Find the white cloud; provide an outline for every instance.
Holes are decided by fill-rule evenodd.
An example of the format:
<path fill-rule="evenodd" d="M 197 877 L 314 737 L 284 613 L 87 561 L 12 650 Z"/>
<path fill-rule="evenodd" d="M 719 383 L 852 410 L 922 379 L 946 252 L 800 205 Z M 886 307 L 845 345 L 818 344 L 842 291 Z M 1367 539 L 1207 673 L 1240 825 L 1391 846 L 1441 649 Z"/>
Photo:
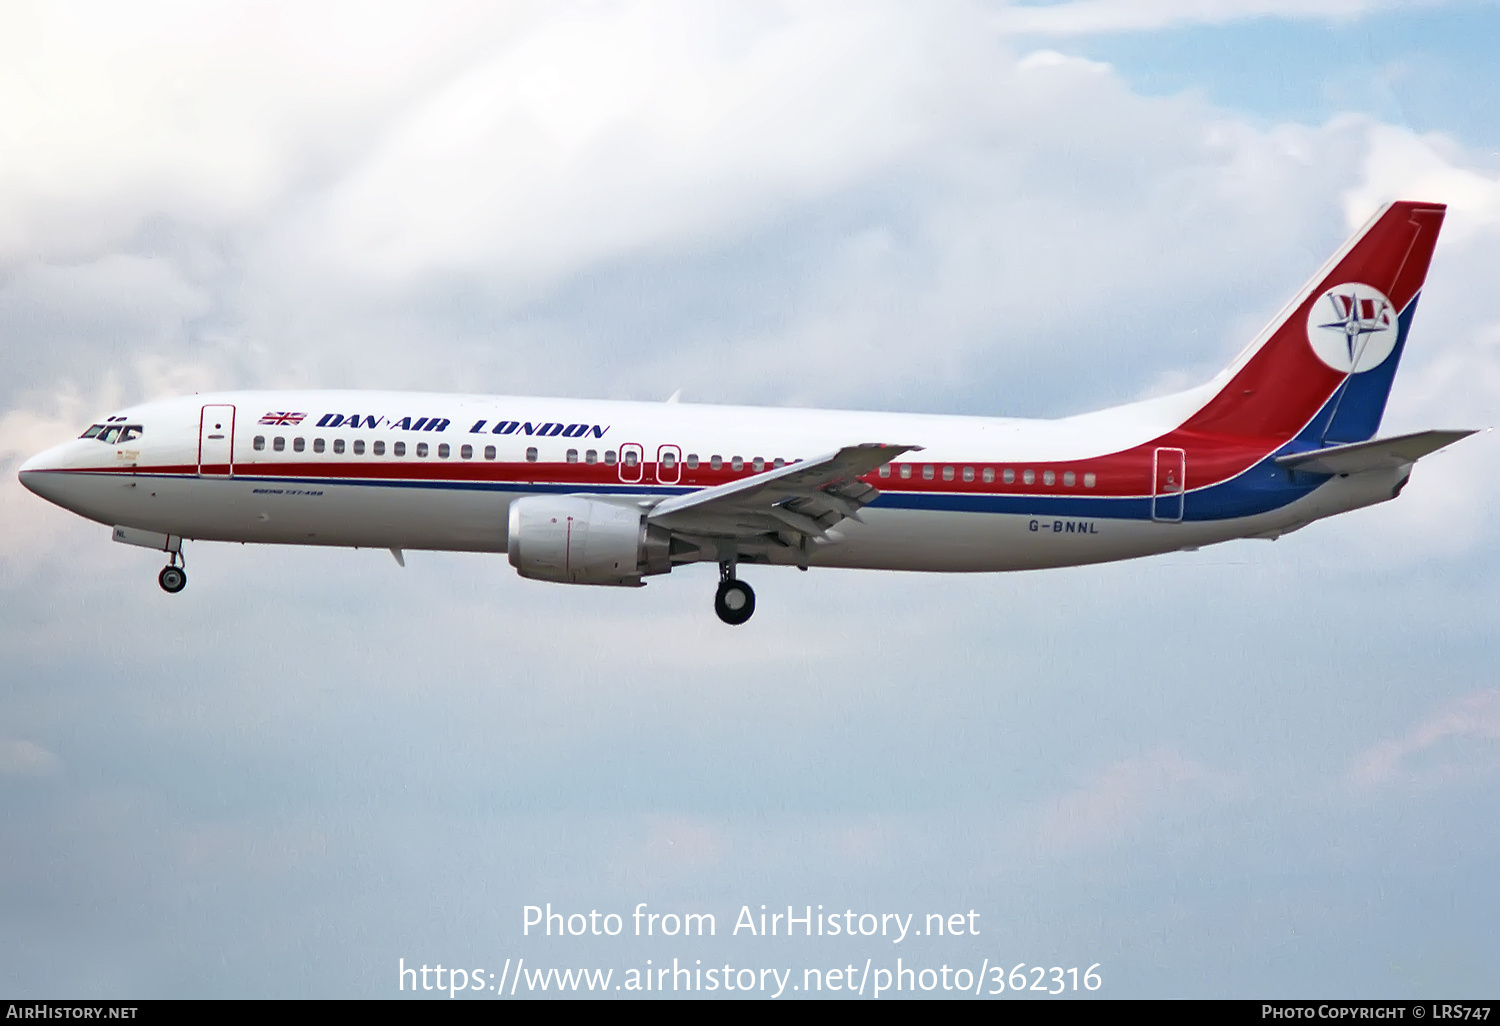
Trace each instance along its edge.
<path fill-rule="evenodd" d="M 444 270 L 480 268 L 525 282 L 628 251 L 711 237 L 726 227 L 786 203 L 815 197 L 927 138 L 931 131 L 930 22 L 901 6 L 882 4 L 792 10 L 729 4 L 712 17 L 697 3 L 567 7 L 405 113 L 362 164 L 335 187 L 315 215 L 294 230 L 289 246 L 315 246 L 331 272 L 358 270 L 385 281 Z"/>
<path fill-rule="evenodd" d="M 1372 11 L 1395 8 L 1434 6 L 1442 0 L 1250 0 L 1075 0 L 1066 3 L 1046 4 L 1009 3 L 995 18 L 995 24 L 1002 32 L 1020 34 L 1072 35 L 1148 31 L 1198 24 L 1217 25 L 1268 17 L 1304 20 L 1350 21 Z"/>
<path fill-rule="evenodd" d="M 357 2 L 185 4 L 171 0 L 122 7 L 92 0 L 60 0 L 56 3 L 6 5 L 0 17 L 0 123 L 0 266 L 21 254 L 69 259 L 123 243 L 153 215 L 175 218 L 212 230 L 239 226 L 270 214 L 291 182 L 325 173 L 327 162 L 366 144 L 371 125 L 403 102 L 410 91 L 469 58 L 477 42 L 502 36 L 527 20 L 525 5 L 479 5 L 452 2 L 383 4 L 379 18 Z"/>
<path fill-rule="evenodd" d="M 1042 812 L 1034 827 L 1033 839 L 1041 849 L 1054 852 L 1119 843 L 1145 832 L 1151 819 L 1168 817 L 1181 809 L 1229 794 L 1235 786 L 1231 778 L 1170 750 L 1158 750 L 1111 765 L 1083 785 L 1057 799 Z"/>
<path fill-rule="evenodd" d="M 1463 247 L 1485 232 L 1493 236 L 1495 226 L 1500 223 L 1500 177 L 1462 164 L 1469 157 L 1455 144 L 1440 135 L 1420 136 L 1402 127 L 1373 123 L 1369 128 L 1360 184 L 1345 194 L 1346 217 L 1351 229 L 1364 222 L 1380 205 L 1394 197 L 1447 203 L 1449 210 L 1442 230 L 1444 247 Z"/>
<path fill-rule="evenodd" d="M 1446 704 L 1398 739 L 1381 742 L 1359 756 L 1349 772 L 1349 780 L 1361 788 L 1403 783 L 1433 784 L 1491 774 L 1500 769 L 1500 750 L 1488 742 L 1500 742 L 1500 690 L 1486 689 L 1463 696 Z"/>
<path fill-rule="evenodd" d="M 50 751 L 34 742 L 23 740 L 0 740 L 0 777 L 39 777 L 49 775 L 56 771 L 60 764 L 58 757 Z"/>

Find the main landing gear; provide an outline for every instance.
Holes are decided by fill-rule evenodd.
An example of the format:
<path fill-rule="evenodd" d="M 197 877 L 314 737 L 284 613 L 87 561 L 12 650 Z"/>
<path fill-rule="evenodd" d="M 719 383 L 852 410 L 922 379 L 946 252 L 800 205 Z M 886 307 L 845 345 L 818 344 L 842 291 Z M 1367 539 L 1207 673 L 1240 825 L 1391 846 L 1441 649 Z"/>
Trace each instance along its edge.
<path fill-rule="evenodd" d="M 158 582 L 162 589 L 170 594 L 176 594 L 185 588 L 187 581 L 185 570 L 185 561 L 179 552 L 172 552 L 169 557 L 171 561 L 158 575 Z"/>
<path fill-rule="evenodd" d="M 735 567 L 733 562 L 722 562 L 720 566 L 720 582 L 715 599 L 715 612 L 722 621 L 730 625 L 739 625 L 748 621 L 755 610 L 755 596 L 750 586 L 735 577 Z"/>

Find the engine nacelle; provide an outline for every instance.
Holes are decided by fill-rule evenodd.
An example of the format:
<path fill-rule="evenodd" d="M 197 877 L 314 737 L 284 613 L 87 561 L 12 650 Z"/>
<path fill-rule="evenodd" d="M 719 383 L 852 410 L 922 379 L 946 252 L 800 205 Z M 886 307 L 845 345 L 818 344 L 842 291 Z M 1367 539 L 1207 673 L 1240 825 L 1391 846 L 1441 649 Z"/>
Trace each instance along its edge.
<path fill-rule="evenodd" d="M 510 503 L 508 526 L 509 561 L 523 577 L 565 583 L 600 585 L 641 586 L 643 576 L 670 572 L 670 531 L 648 523 L 640 508 L 569 496 L 529 496 Z"/>

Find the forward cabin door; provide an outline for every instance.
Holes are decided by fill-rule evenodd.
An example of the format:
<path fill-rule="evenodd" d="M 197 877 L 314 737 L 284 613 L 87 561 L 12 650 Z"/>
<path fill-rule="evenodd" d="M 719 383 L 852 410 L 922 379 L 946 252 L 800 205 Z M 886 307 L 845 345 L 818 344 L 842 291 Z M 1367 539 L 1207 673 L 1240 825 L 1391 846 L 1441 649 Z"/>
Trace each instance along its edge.
<path fill-rule="evenodd" d="M 1185 450 L 1177 448 L 1156 448 L 1154 459 L 1154 484 L 1152 506 L 1152 520 L 1166 522 L 1181 522 L 1184 514 L 1185 480 Z"/>
<path fill-rule="evenodd" d="M 233 446 L 235 407 L 231 405 L 204 405 L 201 412 L 198 458 L 198 472 L 201 477 L 230 477 L 233 471 Z"/>

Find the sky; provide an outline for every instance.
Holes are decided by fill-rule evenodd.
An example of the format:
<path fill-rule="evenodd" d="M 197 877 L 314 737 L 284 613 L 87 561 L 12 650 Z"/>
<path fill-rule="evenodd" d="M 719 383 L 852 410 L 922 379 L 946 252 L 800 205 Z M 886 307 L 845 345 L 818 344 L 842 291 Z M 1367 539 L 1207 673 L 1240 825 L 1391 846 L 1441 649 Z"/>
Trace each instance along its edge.
<path fill-rule="evenodd" d="M 759 611 L 742 629 L 712 617 L 713 567 L 687 567 L 638 590 L 570 588 L 519 579 L 501 556 L 355 551 L 189 544 L 192 586 L 170 597 L 155 585 L 160 559 L 22 490 L 18 464 L 123 404 L 214 388 L 396 388 L 778 405 L 1055 418 L 1208 380 L 1382 202 L 1440 200 L 1450 209 L 1382 430 L 1492 427 L 1500 397 L 1500 315 L 1490 301 L 1500 254 L 1500 12 L 1493 3 L 1350 0 L 943 2 L 207 3 L 54 1 L 0 6 L 0 991 L 16 997 L 403 997 L 420 985 L 400 967 L 459 966 L 485 989 L 514 965 L 635 972 L 672 963 L 796 972 L 780 1000 L 809 968 L 964 969 L 986 990 L 990 965 L 1096 969 L 1103 997 L 1493 997 L 1500 904 L 1500 691 L 1495 609 L 1500 608 L 1500 451 L 1487 431 L 1420 463 L 1401 498 L 1284 536 L 1100 567 L 973 577 L 751 567 Z M 975 912 L 961 936 L 760 937 L 732 927 L 760 906 L 900 916 Z M 537 936 L 525 908 L 622 915 L 620 936 Z M 635 937 L 631 912 L 713 913 L 714 937 Z"/>

